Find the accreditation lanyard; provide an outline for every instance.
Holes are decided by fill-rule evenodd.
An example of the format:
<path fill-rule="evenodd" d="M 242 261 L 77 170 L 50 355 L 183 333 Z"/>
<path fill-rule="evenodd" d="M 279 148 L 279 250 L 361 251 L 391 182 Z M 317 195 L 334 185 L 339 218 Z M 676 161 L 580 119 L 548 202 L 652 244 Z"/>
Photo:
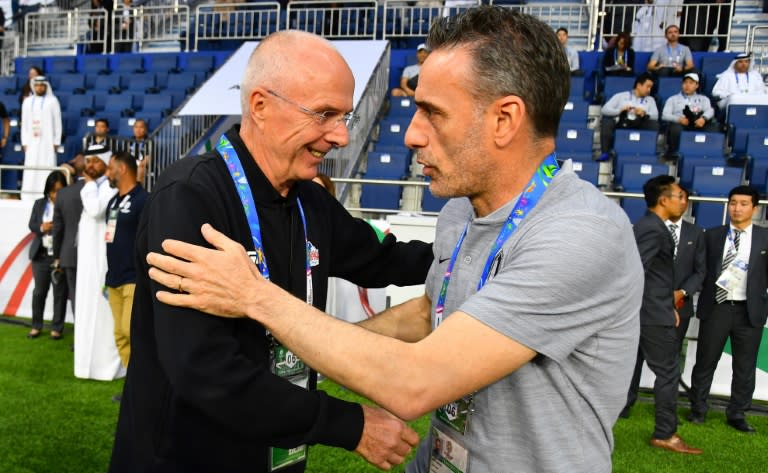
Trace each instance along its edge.
<path fill-rule="evenodd" d="M 742 93 L 746 93 L 748 91 L 749 87 L 749 73 L 748 71 L 745 75 L 746 81 L 746 86 L 741 86 L 739 83 L 739 75 L 738 73 L 734 71 L 735 81 L 736 79 L 737 86 Z"/>
<path fill-rule="evenodd" d="M 680 46 L 678 45 L 675 49 L 675 57 L 673 61 L 672 50 L 667 44 L 668 59 L 669 58 L 670 63 L 675 63 L 680 60 L 681 56 L 680 50 L 681 50 Z"/>
<path fill-rule="evenodd" d="M 628 58 L 627 54 L 627 50 L 625 49 L 623 53 L 623 62 L 619 62 L 618 48 L 614 49 L 614 64 L 617 64 L 628 65 L 627 62 Z"/>
<path fill-rule="evenodd" d="M 559 169 L 554 152 L 547 156 L 531 178 L 506 220 L 492 246 L 477 287 L 478 292 L 489 279 L 492 267 L 506 241 L 510 238 L 522 221 L 536 205 Z M 435 329 L 442 322 L 443 318 L 447 291 L 454 266 L 464 239 L 468 231 L 471 220 L 466 225 L 455 247 L 445 272 L 442 284 L 435 307 Z"/>
<path fill-rule="evenodd" d="M 223 133 L 216 148 L 222 157 L 232 178 L 242 203 L 248 222 L 255 250 L 255 262 L 264 278 L 269 280 L 269 271 L 264 252 L 259 220 L 255 205 L 252 199 L 251 189 L 237 153 L 229 139 Z M 269 335 L 272 342 L 272 347 L 270 355 L 271 372 L 297 386 L 307 389 L 309 381 L 309 370 L 305 363 L 297 357 L 283 345 Z M 308 450 L 306 445 L 301 445 L 287 449 L 275 447 L 269 447 L 269 471 L 275 471 L 302 462 L 306 461 Z M 311 306 L 313 302 L 312 277 L 310 254 L 310 243 L 307 236 L 307 227 L 305 215 L 299 198 L 297 196 L 297 205 L 304 230 L 306 281 L 306 302 Z"/>
<path fill-rule="evenodd" d="M 268 280 L 270 279 L 268 267 L 264 251 L 259 219 L 255 204 L 252 199 L 251 189 L 240 160 L 232 144 L 223 133 L 216 148 L 222 157 L 232 178 L 242 203 L 248 222 L 256 254 L 256 263 L 263 277 Z M 311 306 L 313 302 L 312 275 L 310 257 L 310 245 L 307 234 L 307 225 L 304 211 L 299 198 L 297 196 L 297 204 L 304 234 L 306 285 L 306 302 Z"/>

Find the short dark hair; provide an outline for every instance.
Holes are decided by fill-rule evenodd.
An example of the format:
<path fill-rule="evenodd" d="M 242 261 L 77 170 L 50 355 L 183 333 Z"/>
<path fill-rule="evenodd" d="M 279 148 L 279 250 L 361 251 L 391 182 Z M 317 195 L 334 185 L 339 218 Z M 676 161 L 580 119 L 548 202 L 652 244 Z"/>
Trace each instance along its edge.
<path fill-rule="evenodd" d="M 633 89 L 637 87 L 639 84 L 643 84 L 649 80 L 652 81 L 654 80 L 652 75 L 651 74 L 647 72 L 642 72 L 644 73 L 639 74 L 635 80 L 633 85 Z"/>
<path fill-rule="evenodd" d="M 678 31 L 680 30 L 679 26 L 675 24 L 671 24 L 667 26 L 664 31 L 665 35 L 670 30 L 668 29 L 674 28 L 678 29 Z"/>
<path fill-rule="evenodd" d="M 646 204 L 648 208 L 652 208 L 658 205 L 660 199 L 664 194 L 670 192 L 671 186 L 675 184 L 675 177 L 668 175 L 660 175 L 649 179 L 643 186 L 643 191 Z"/>
<path fill-rule="evenodd" d="M 67 187 L 67 180 L 63 172 L 58 170 L 54 170 L 47 176 L 46 181 L 44 187 L 44 195 L 47 199 L 50 193 L 53 189 L 56 183 L 61 183 L 63 187 Z"/>
<path fill-rule="evenodd" d="M 618 43 L 620 39 L 624 39 L 625 44 L 625 48 L 627 49 L 631 48 L 632 44 L 632 37 L 630 33 L 626 31 L 621 31 L 623 32 L 618 33 L 615 43 L 616 47 L 618 47 Z"/>
<path fill-rule="evenodd" d="M 112 158 L 117 162 L 125 164 L 130 172 L 134 175 L 136 175 L 138 170 L 136 160 L 136 158 L 126 151 L 118 151 L 113 154 Z"/>
<path fill-rule="evenodd" d="M 729 193 L 728 197 L 729 201 L 735 195 L 743 195 L 750 196 L 752 200 L 753 206 L 757 206 L 759 202 L 759 194 L 757 190 L 750 186 L 745 185 L 741 185 L 732 189 Z"/>
<path fill-rule="evenodd" d="M 568 29 L 564 27 L 560 27 L 554 32 L 559 33 L 561 31 L 562 31 L 567 35 L 569 34 Z"/>
<path fill-rule="evenodd" d="M 109 123 L 108 119 L 104 118 L 97 118 L 94 123 L 98 123 L 101 122 L 106 125 L 107 128 L 109 128 Z"/>
<path fill-rule="evenodd" d="M 456 15 L 437 19 L 430 28 L 427 43 L 432 51 L 457 47 L 467 47 L 472 58 L 473 77 L 466 77 L 468 90 L 481 105 L 505 96 L 514 95 L 523 100 L 536 138 L 556 136 L 561 114 L 568 99 L 570 84 L 570 70 L 561 45 L 551 27 L 530 15 L 497 6 L 483 5 L 462 11 Z"/>

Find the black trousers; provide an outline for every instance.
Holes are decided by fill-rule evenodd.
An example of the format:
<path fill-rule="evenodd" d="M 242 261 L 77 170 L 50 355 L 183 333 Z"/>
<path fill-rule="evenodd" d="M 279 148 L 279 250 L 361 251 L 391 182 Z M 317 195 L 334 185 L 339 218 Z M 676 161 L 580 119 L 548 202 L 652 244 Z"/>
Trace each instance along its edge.
<path fill-rule="evenodd" d="M 32 261 L 32 268 L 35 285 L 33 290 L 32 301 L 32 328 L 40 330 L 43 328 L 44 309 L 49 289 L 53 284 L 53 314 L 51 325 L 51 331 L 63 332 L 66 311 L 67 291 L 67 283 L 62 277 L 57 284 L 54 285 L 51 276 L 51 265 L 54 259 L 50 256 L 45 255 L 39 256 Z"/>
<path fill-rule="evenodd" d="M 764 327 L 754 327 L 750 324 L 745 303 L 732 304 L 727 302 L 722 304 L 716 304 L 707 318 L 700 323 L 695 366 L 692 373 L 692 380 L 690 396 L 692 412 L 703 415 L 708 411 L 707 402 L 716 367 L 721 357 L 726 341 L 730 336 L 732 351 L 732 369 L 731 396 L 726 412 L 727 418 L 733 420 L 744 419 L 745 411 L 750 408 L 755 386 L 757 357 Z"/>
<path fill-rule="evenodd" d="M 677 416 L 676 407 L 680 375 L 679 368 L 679 354 L 677 330 L 673 327 L 668 327 L 641 325 L 640 342 L 635 369 L 628 393 L 627 405 L 632 405 L 636 401 L 642 365 L 645 360 L 656 377 L 654 384 L 655 408 L 655 426 L 653 438 L 666 439 L 672 436 L 677 430 Z"/>
<path fill-rule="evenodd" d="M 68 291 L 68 296 L 71 303 L 72 311 L 74 315 L 75 309 L 76 277 L 77 272 L 76 267 L 65 267 L 61 269 L 63 269 L 66 279 Z"/>
<path fill-rule="evenodd" d="M 614 117 L 603 117 L 601 121 L 601 133 L 600 137 L 601 145 L 601 152 L 609 152 L 613 147 L 614 132 L 616 128 L 616 123 Z M 649 119 L 639 122 L 638 126 L 633 126 L 632 129 L 653 130 L 659 130 L 659 122 L 656 120 Z"/>

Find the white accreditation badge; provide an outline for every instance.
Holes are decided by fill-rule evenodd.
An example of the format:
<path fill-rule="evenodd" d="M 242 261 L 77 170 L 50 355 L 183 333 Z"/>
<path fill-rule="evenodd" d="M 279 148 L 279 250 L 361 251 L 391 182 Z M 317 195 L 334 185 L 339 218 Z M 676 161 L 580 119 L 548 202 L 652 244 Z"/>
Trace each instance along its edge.
<path fill-rule="evenodd" d="M 466 473 L 468 470 L 468 451 L 463 445 L 439 427 L 433 426 L 432 431 L 432 438 L 433 444 L 430 456 L 429 473 Z"/>
<path fill-rule="evenodd" d="M 108 214 L 107 225 L 105 235 L 105 241 L 108 243 L 112 243 L 114 240 L 116 230 L 117 218 L 119 212 L 119 208 L 112 208 L 114 209 L 109 209 Z"/>
<path fill-rule="evenodd" d="M 740 259 L 735 259 L 722 273 L 716 282 L 717 286 L 729 292 L 733 291 L 746 277 L 749 264 Z"/>

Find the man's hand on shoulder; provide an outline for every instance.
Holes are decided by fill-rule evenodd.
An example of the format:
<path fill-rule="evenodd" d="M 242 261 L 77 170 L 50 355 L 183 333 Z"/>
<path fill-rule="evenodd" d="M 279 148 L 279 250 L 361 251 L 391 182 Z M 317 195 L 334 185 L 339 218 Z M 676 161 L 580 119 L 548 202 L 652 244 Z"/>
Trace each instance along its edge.
<path fill-rule="evenodd" d="M 412 448 L 417 445 L 419 439 L 417 433 L 407 426 L 403 421 L 381 408 L 362 405 L 365 420 L 361 439 L 355 451 L 372 464 L 384 470 L 389 470 L 394 466 L 402 463 Z"/>

